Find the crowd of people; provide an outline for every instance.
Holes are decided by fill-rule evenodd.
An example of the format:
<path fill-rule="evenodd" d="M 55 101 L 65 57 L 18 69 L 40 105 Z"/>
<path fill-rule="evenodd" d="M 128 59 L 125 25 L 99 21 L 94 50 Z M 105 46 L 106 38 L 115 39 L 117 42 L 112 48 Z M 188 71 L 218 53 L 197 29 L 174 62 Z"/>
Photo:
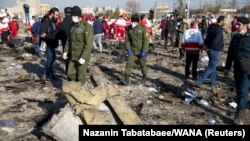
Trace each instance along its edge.
<path fill-rule="evenodd" d="M 8 11 L 7 9 L 2 9 L 0 16 L 0 43 L 6 43 L 10 40 L 15 37 L 17 37 L 18 30 L 19 28 L 19 24 L 17 20 L 17 17 L 11 17 L 11 16 Z"/>
<path fill-rule="evenodd" d="M 124 40 L 127 51 L 128 61 L 125 70 L 124 84 L 129 86 L 129 78 L 136 59 L 138 59 L 141 66 L 142 78 L 142 84 L 145 83 L 147 76 L 147 58 L 150 42 L 152 42 L 152 26 L 146 15 L 133 14 L 130 19 L 128 16 L 122 15 L 117 19 L 106 18 L 99 16 L 88 15 L 82 12 L 78 6 L 68 7 L 64 8 L 65 17 L 62 21 L 58 8 L 53 7 L 44 17 L 40 18 L 37 16 L 31 17 L 35 22 L 31 24 L 29 18 L 26 17 L 26 24 L 31 26 L 30 29 L 34 40 L 33 41 L 38 57 L 43 57 L 40 47 L 44 44 L 46 48 L 45 54 L 46 58 L 45 72 L 42 78 L 43 80 L 56 81 L 60 79 L 55 75 L 53 67 L 56 59 L 56 50 L 60 39 L 63 49 L 63 58 L 65 61 L 65 68 L 68 81 L 80 81 L 83 85 L 86 81 L 87 68 L 90 60 L 91 52 L 93 48 L 102 52 L 102 40 L 114 39 L 119 41 Z M 161 29 L 161 39 L 165 41 L 164 48 L 166 49 L 170 47 L 178 47 L 180 54 L 180 60 L 185 59 L 185 83 L 189 79 L 190 73 L 190 67 L 192 63 L 192 79 L 196 82 L 196 86 L 200 87 L 208 77 L 211 79 L 211 91 L 216 94 L 217 81 L 216 74 L 216 66 L 219 61 L 221 52 L 224 47 L 224 26 L 226 22 L 225 16 L 219 16 L 216 20 L 212 15 L 207 18 L 204 15 L 201 19 L 197 17 L 189 23 L 182 17 L 175 11 L 168 17 L 163 17 L 158 28 Z M 243 124 L 243 120 L 250 86 L 250 40 L 249 19 L 245 17 L 237 17 L 235 16 L 231 23 L 231 40 L 227 57 L 225 69 L 225 77 L 234 63 L 234 75 L 237 97 L 237 102 L 238 106 L 234 120 L 234 124 Z M 5 42 L 17 36 L 18 28 L 18 23 L 15 18 L 11 18 L 6 9 L 0 17 L 0 29 L 1 41 Z M 200 76 L 197 75 L 197 66 L 201 52 L 205 51 L 208 53 L 209 61 L 208 66 Z M 28 17 L 28 6 L 23 7 Z"/>

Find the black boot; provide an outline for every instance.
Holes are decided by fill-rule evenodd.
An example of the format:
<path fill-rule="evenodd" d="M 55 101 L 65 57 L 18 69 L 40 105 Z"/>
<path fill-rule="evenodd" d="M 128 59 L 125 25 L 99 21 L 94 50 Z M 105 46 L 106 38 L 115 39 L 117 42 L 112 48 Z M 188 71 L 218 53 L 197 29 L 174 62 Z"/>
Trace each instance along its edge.
<path fill-rule="evenodd" d="M 125 78 L 124 85 L 129 85 L 130 81 L 129 80 L 129 75 L 127 74 L 126 73 Z"/>
<path fill-rule="evenodd" d="M 184 58 L 184 54 L 183 49 L 179 48 L 179 53 L 180 55 L 179 60 L 182 60 Z"/>
<path fill-rule="evenodd" d="M 237 125 L 243 125 L 244 124 L 243 121 L 244 123 L 243 119 L 245 115 L 245 110 L 243 109 L 237 109 L 234 120 L 234 124 Z"/>
<path fill-rule="evenodd" d="M 142 81 L 143 86 L 146 82 L 146 74 L 143 74 Z"/>

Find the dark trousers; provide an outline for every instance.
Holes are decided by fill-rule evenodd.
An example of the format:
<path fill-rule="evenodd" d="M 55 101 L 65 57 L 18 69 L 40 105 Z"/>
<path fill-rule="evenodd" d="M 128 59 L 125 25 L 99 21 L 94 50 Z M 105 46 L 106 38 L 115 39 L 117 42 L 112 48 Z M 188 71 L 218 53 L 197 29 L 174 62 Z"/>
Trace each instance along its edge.
<path fill-rule="evenodd" d="M 165 40 L 166 36 L 166 29 L 162 29 L 161 32 L 161 39 L 164 40 Z"/>
<path fill-rule="evenodd" d="M 7 43 L 8 42 L 9 32 L 10 31 L 2 31 L 2 33 L 1 38 L 2 42 Z"/>
<path fill-rule="evenodd" d="M 166 34 L 165 43 L 165 48 L 167 48 L 168 44 L 168 40 L 172 41 L 171 42 L 170 46 L 174 47 L 175 39 L 175 34 L 173 33 L 171 33 L 169 38 L 168 34 Z"/>
<path fill-rule="evenodd" d="M 237 109 L 241 110 L 245 108 L 246 108 L 247 104 L 249 91 L 250 87 L 250 72 L 243 72 L 245 73 L 239 72 L 241 71 L 237 68 L 237 64 L 234 68 L 234 76 L 236 89 L 237 97 Z"/>
<path fill-rule="evenodd" d="M 190 73 L 189 69 L 191 65 L 192 62 L 192 75 L 193 79 L 197 79 L 197 66 L 199 58 L 199 55 L 191 55 L 187 54 L 186 57 L 185 73 L 185 77 L 188 78 Z"/>
<path fill-rule="evenodd" d="M 184 50 L 181 48 L 179 48 L 180 60 L 184 57 Z"/>

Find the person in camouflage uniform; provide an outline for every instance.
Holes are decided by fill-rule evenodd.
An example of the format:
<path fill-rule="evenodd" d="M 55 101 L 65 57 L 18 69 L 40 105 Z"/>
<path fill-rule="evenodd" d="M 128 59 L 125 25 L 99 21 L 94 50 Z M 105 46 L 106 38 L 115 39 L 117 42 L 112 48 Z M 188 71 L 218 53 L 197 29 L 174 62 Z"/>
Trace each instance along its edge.
<path fill-rule="evenodd" d="M 82 14 L 81 9 L 77 6 L 76 6 L 72 8 L 72 19 L 75 24 L 71 29 L 69 35 L 69 37 L 64 50 L 63 57 L 65 60 L 69 58 L 69 62 L 67 75 L 70 82 L 71 81 L 80 81 L 83 85 L 86 81 L 86 76 L 88 64 L 90 57 L 93 45 L 93 29 L 91 25 L 86 22 L 83 21 L 81 16 Z"/>
<path fill-rule="evenodd" d="M 177 34 L 178 32 L 177 41 L 178 44 L 177 45 L 179 49 L 180 58 L 179 58 L 180 60 L 184 58 L 184 49 L 183 51 L 181 44 L 182 46 L 182 40 L 184 31 L 188 29 L 188 23 L 184 22 L 183 18 L 181 16 L 178 20 L 179 26 L 178 24 Z"/>
<path fill-rule="evenodd" d="M 149 43 L 148 38 L 146 34 L 147 33 L 147 29 L 143 26 L 139 24 L 139 16 L 136 14 L 131 17 L 132 25 L 129 26 L 127 34 L 125 41 L 127 51 L 128 61 L 126 66 L 125 75 L 125 85 L 128 85 L 129 83 L 129 76 L 133 67 L 134 63 L 135 63 L 135 59 L 139 59 L 139 62 L 141 67 L 141 71 L 143 75 L 142 82 L 143 83 L 145 83 L 146 78 L 147 70 L 146 58 L 149 47 Z"/>

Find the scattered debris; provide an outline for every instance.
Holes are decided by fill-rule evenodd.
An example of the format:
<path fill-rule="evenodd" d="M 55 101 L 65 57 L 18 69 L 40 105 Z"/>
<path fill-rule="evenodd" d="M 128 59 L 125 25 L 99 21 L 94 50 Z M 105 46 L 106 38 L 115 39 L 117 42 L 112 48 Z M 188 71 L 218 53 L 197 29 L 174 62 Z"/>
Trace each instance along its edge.
<path fill-rule="evenodd" d="M 194 112 L 190 114 L 191 116 L 200 118 L 201 117 L 206 115 L 205 112 Z"/>
<path fill-rule="evenodd" d="M 182 103 L 184 101 L 182 99 L 178 98 L 173 98 L 169 99 L 165 99 L 162 101 L 165 101 L 171 104 L 172 105 L 176 105 L 178 103 Z"/>
<path fill-rule="evenodd" d="M 202 106 L 209 106 L 209 104 L 206 100 L 202 99 L 201 100 L 197 100 L 197 103 L 201 105 Z"/>
<path fill-rule="evenodd" d="M 152 101 L 148 100 L 145 102 L 149 105 L 152 104 Z"/>
<path fill-rule="evenodd" d="M 1 131 L 2 130 L 10 134 L 11 133 L 15 131 L 15 129 L 13 128 L 5 127 L 1 127 Z"/>
<path fill-rule="evenodd" d="M 40 80 L 36 80 L 34 76 L 30 75 L 23 75 L 19 77 L 18 78 L 6 80 L 1 83 L 12 83 L 10 84 L 6 84 L 4 85 L 6 90 L 11 90 L 16 92 L 25 90 L 31 87 L 33 88 L 38 87 L 47 86 L 47 82 L 45 81 Z"/>
<path fill-rule="evenodd" d="M 230 106 L 234 108 L 237 108 L 237 103 L 233 101 L 234 102 L 229 103 Z"/>
<path fill-rule="evenodd" d="M 156 92 L 154 93 L 160 92 L 158 90 L 152 87 L 147 90 L 150 92 Z"/>
<path fill-rule="evenodd" d="M 209 57 L 207 56 L 203 56 L 205 57 L 201 57 L 200 60 L 202 62 L 208 62 L 209 61 Z"/>
<path fill-rule="evenodd" d="M 5 119 L 0 119 L 0 127 L 12 127 L 17 125 L 17 122 L 15 120 Z"/>
<path fill-rule="evenodd" d="M 216 121 L 213 119 L 208 119 L 207 123 L 209 124 L 207 125 L 215 125 Z"/>
<path fill-rule="evenodd" d="M 133 110 L 139 115 L 141 112 L 143 108 L 143 103 L 141 103 L 138 105 L 133 107 Z"/>
<path fill-rule="evenodd" d="M 187 97 L 185 99 L 186 102 L 190 103 L 198 96 L 197 92 L 194 91 L 190 92 L 184 91 L 186 92 L 184 92 Z"/>
<path fill-rule="evenodd" d="M 103 105 L 101 104 L 106 102 L 109 106 L 107 106 L 113 110 L 109 111 L 114 111 L 117 116 L 122 123 L 123 124 L 142 124 L 142 123 L 138 116 L 126 103 L 124 98 L 118 95 L 118 88 L 103 76 L 103 74 L 98 67 L 93 67 L 91 71 L 93 80 L 98 86 L 92 89 L 82 87 L 78 82 L 63 82 L 63 90 L 71 105 L 75 111 L 75 113 L 85 120 L 86 124 L 109 124 L 114 123 L 113 121 L 114 117 L 113 117 L 111 112 L 103 110 Z"/>
<path fill-rule="evenodd" d="M 76 141 L 79 139 L 78 130 L 78 126 L 83 124 L 80 118 L 76 116 L 74 116 L 73 112 L 68 104 L 61 111 L 58 115 L 54 115 L 50 121 L 43 127 L 43 131 L 47 134 L 58 140 L 63 141 Z"/>
<path fill-rule="evenodd" d="M 130 108 L 126 102 L 123 97 L 119 96 L 115 96 L 107 99 L 108 103 L 109 103 L 124 125 L 143 124 L 141 120 L 135 112 Z"/>
<path fill-rule="evenodd" d="M 36 56 L 30 55 L 32 54 L 25 53 L 25 54 L 17 56 L 15 59 L 15 60 L 26 61 L 38 61 L 38 57 Z"/>
<path fill-rule="evenodd" d="M 159 99 L 162 100 L 164 99 L 164 96 L 163 95 L 159 95 Z"/>

